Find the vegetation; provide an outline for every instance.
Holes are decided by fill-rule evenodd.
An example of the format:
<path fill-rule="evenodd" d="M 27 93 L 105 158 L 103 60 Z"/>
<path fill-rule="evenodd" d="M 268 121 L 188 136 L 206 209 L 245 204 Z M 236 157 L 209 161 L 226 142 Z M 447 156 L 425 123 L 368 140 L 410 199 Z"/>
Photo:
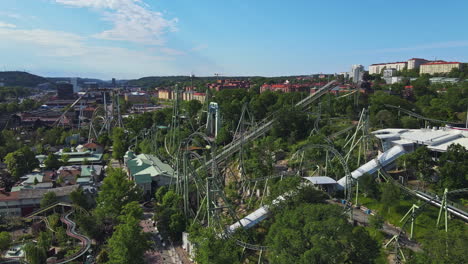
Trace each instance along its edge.
<path fill-rule="evenodd" d="M 124 206 L 129 203 L 135 201 L 140 201 L 142 197 L 141 189 L 128 179 L 125 172 L 120 169 L 115 169 L 109 168 L 107 175 L 103 182 L 98 196 L 96 201 L 97 205 L 95 213 L 99 218 L 115 224 L 117 218 L 120 214 Z"/>
<path fill-rule="evenodd" d="M 123 208 L 122 213 L 123 213 L 119 218 L 121 223 L 115 227 L 115 231 L 108 242 L 108 255 L 109 259 L 107 263 L 118 264 L 127 263 L 144 264 L 144 252 L 150 248 L 149 235 L 145 233 L 143 233 L 142 228 L 139 224 L 139 221 L 143 214 L 141 208 L 139 208 L 138 203 L 130 202 Z"/>
<path fill-rule="evenodd" d="M 55 192 L 54 192 L 48 191 L 50 192 L 46 192 L 40 202 L 41 209 L 49 206 L 59 201 L 58 200 L 58 199 Z"/>
<path fill-rule="evenodd" d="M 20 177 L 27 173 L 31 171 L 38 166 L 38 162 L 36 158 L 35 159 L 35 154 L 31 150 L 31 149 L 25 146 L 18 150 L 10 153 L 5 156 L 5 162 L 9 171 L 15 180 L 19 180 Z"/>

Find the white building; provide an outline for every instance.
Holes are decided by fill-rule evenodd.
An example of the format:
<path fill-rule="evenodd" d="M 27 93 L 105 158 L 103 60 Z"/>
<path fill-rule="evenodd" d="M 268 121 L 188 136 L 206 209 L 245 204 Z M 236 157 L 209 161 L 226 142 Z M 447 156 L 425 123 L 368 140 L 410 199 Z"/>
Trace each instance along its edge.
<path fill-rule="evenodd" d="M 356 83 L 360 81 L 362 81 L 362 79 L 364 72 L 364 67 L 363 65 L 359 65 L 355 64 L 357 65 L 352 65 L 351 71 L 350 73 L 350 77 L 353 78 L 353 82 Z"/>
<path fill-rule="evenodd" d="M 81 91 L 81 87 L 79 86 L 78 85 L 78 78 L 74 77 L 75 78 L 70 78 L 70 82 L 73 86 L 73 92 L 76 93 L 80 92 Z"/>

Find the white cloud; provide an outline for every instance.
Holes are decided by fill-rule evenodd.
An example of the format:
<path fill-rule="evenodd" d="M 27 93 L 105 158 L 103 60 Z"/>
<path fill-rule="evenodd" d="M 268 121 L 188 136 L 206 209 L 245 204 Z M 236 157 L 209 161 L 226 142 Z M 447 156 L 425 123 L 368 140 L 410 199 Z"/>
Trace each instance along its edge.
<path fill-rule="evenodd" d="M 7 23 L 0 21 L 0 28 L 16 28 L 16 25 Z"/>
<path fill-rule="evenodd" d="M 40 63 L 34 63 L 38 67 L 53 67 L 57 69 L 66 65 L 72 70 L 79 71 L 79 69 L 84 69 L 88 72 L 93 72 L 100 75 L 125 77 L 126 76 L 136 76 L 162 74 L 166 75 L 179 73 L 171 57 L 156 55 L 147 51 L 139 50 L 132 50 L 127 48 L 92 45 L 86 42 L 86 38 L 71 33 L 38 29 L 28 30 L 22 29 L 0 28 L 0 39 L 8 39 L 8 50 L 12 47 L 17 47 L 21 48 L 21 52 L 32 52 L 31 60 L 37 59 Z M 0 48 L 0 52 L 12 52 L 12 50 L 6 51 L 6 48 Z"/>
<path fill-rule="evenodd" d="M 151 11 L 145 3 L 141 0 L 54 0 L 58 3 L 73 7 L 90 8 L 98 10 L 102 15 L 104 20 L 109 21 L 114 27 L 94 35 L 94 37 L 102 39 L 128 41 L 142 44 L 157 45 L 161 45 L 165 43 L 164 35 L 168 32 L 172 32 L 177 30 L 176 26 L 178 18 L 166 19 L 161 12 Z"/>

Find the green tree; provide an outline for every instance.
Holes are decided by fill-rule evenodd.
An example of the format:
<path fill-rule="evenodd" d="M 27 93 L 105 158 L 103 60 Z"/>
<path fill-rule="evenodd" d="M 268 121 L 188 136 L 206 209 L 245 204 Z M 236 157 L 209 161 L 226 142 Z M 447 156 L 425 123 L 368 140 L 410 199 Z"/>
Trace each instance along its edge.
<path fill-rule="evenodd" d="M 398 162 L 399 165 L 405 167 L 408 173 L 415 176 L 420 180 L 424 182 L 430 182 L 434 173 L 434 168 L 433 170 L 434 165 L 435 165 L 430 152 L 426 146 L 417 148 L 414 152 L 404 155 Z"/>
<path fill-rule="evenodd" d="M 137 264 L 141 264 L 145 263 L 144 258 L 144 254 L 150 247 L 149 236 L 143 232 L 142 228 L 139 224 L 139 220 L 130 214 L 122 216 L 122 223 L 116 226 L 115 231 L 110 239 L 108 243 L 109 261 L 106 263 L 113 264 L 132 263 Z"/>
<path fill-rule="evenodd" d="M 24 147 L 14 152 L 10 153 L 5 156 L 5 162 L 9 171 L 15 180 L 19 180 L 19 176 L 20 177 L 27 173 L 31 171 L 38 166 L 38 162 L 34 154 L 29 147 Z"/>
<path fill-rule="evenodd" d="M 86 196 L 81 188 L 77 189 L 70 193 L 70 198 L 73 204 L 78 206 L 86 210 L 92 209 L 91 208 L 91 207 Z"/>
<path fill-rule="evenodd" d="M 442 230 L 436 230 L 429 232 L 428 237 L 426 241 L 423 245 L 424 252 L 428 255 L 427 262 L 425 263 L 436 264 L 442 263 L 447 264 L 451 264 L 466 263 L 466 250 L 468 247 L 468 241 L 467 236 L 466 227 L 462 227 L 462 229 L 454 228 L 449 229 L 448 233 Z"/>
<path fill-rule="evenodd" d="M 367 174 L 362 175 L 364 176 L 359 177 L 358 182 L 359 180 L 359 191 L 363 193 L 365 197 L 369 197 L 371 198 L 378 199 L 380 194 L 378 186 L 376 181 L 375 180 L 373 175 Z"/>
<path fill-rule="evenodd" d="M 2 252 L 9 248 L 10 245 L 12 241 L 10 233 L 3 231 L 4 232 L 0 232 L 0 251 Z"/>
<path fill-rule="evenodd" d="M 186 221 L 185 217 L 181 212 L 183 211 L 182 196 L 177 194 L 173 190 L 169 190 L 163 195 L 161 203 L 156 209 L 156 217 L 158 221 L 158 226 L 163 230 L 167 230 L 171 237 L 175 240 L 180 240 L 180 233 L 185 230 Z"/>
<path fill-rule="evenodd" d="M 186 107 L 187 114 L 190 119 L 193 119 L 201 109 L 203 105 L 197 100 L 191 100 L 187 102 Z"/>
<path fill-rule="evenodd" d="M 40 207 L 43 208 L 44 208 L 57 202 L 58 202 L 58 199 L 55 192 L 53 192 L 49 191 L 44 194 L 40 202 Z"/>
<path fill-rule="evenodd" d="M 137 201 L 133 201 L 123 206 L 121 214 L 122 214 L 124 218 L 129 215 L 137 219 L 141 219 L 143 216 L 143 210 Z"/>
<path fill-rule="evenodd" d="M 448 147 L 447 152 L 441 155 L 439 162 L 440 181 L 439 185 L 441 188 L 447 188 L 451 190 L 457 189 L 464 188 L 468 185 L 468 151 L 462 146 L 458 144 L 453 144 Z"/>
<path fill-rule="evenodd" d="M 44 159 L 44 164 L 46 168 L 50 170 L 54 169 L 58 169 L 61 165 L 62 167 L 62 162 L 59 160 L 57 156 L 53 154 L 49 154 L 45 160 Z"/>
<path fill-rule="evenodd" d="M 241 252 L 240 248 L 236 243 L 235 239 L 229 238 L 224 239 L 220 238 L 216 231 L 211 228 L 198 227 L 197 230 L 190 232 L 190 239 L 194 244 L 196 248 L 195 254 L 196 252 L 195 260 L 197 263 L 204 264 L 220 264 L 224 263 L 241 264 Z"/>
<path fill-rule="evenodd" d="M 122 128 L 117 127 L 113 129 L 112 142 L 113 140 L 113 151 L 112 155 L 114 159 L 121 161 L 123 160 L 123 157 L 128 148 L 128 146 L 126 140 L 126 135 L 123 128 Z"/>
<path fill-rule="evenodd" d="M 405 116 L 401 118 L 402 127 L 405 128 L 415 129 L 420 128 L 420 125 L 418 120 L 414 118 L 407 116 Z"/>
<path fill-rule="evenodd" d="M 267 256 L 270 263 L 357 263 L 374 263 L 379 253 L 379 248 L 377 242 L 373 240 L 365 230 L 360 227 L 354 228 L 348 223 L 339 206 L 320 204 L 302 204 L 295 208 L 284 210 L 275 216 L 275 221 L 269 230 L 266 238 L 267 244 L 270 249 Z"/>
<path fill-rule="evenodd" d="M 107 177 L 105 177 L 96 201 L 97 205 L 95 213 L 102 219 L 106 219 L 112 222 L 114 222 L 119 215 L 125 205 L 134 201 L 139 201 L 142 197 L 141 189 L 126 177 L 126 173 L 120 169 L 111 169 L 107 173 Z"/>
<path fill-rule="evenodd" d="M 399 187 L 394 184 L 390 182 L 387 182 L 387 183 L 383 185 L 383 188 L 381 198 L 381 202 L 383 206 L 384 213 L 388 213 L 390 209 L 390 208 L 395 207 L 399 205 L 400 197 L 400 191 Z"/>
<path fill-rule="evenodd" d="M 42 248 L 36 246 L 33 242 L 28 242 L 24 247 L 24 249 L 26 257 L 27 262 L 31 264 L 41 264 L 46 263 L 46 257 L 47 259 L 46 251 Z"/>

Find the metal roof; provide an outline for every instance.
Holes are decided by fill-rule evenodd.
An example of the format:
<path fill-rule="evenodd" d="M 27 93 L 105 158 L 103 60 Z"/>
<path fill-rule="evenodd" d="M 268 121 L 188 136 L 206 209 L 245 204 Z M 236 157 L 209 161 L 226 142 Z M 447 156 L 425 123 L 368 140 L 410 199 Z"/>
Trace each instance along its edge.
<path fill-rule="evenodd" d="M 320 184 L 318 185 L 327 184 L 335 184 L 337 183 L 336 180 L 333 179 L 329 177 L 325 176 L 315 176 L 311 177 L 305 177 L 303 178 L 313 183 L 314 184 Z"/>

